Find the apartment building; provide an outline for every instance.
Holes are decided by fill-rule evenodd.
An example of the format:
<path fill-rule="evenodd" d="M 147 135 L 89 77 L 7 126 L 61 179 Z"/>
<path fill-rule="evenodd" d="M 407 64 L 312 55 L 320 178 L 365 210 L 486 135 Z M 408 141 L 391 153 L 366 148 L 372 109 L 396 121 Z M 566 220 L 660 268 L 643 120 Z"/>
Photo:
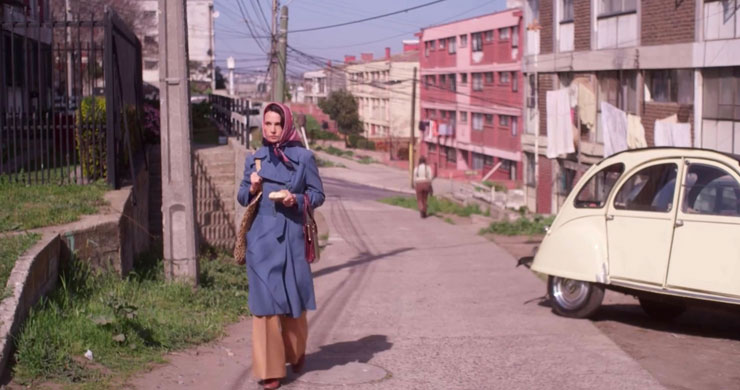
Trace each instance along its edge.
<path fill-rule="evenodd" d="M 392 56 L 390 48 L 386 48 L 385 56 L 380 59 L 374 59 L 371 53 L 363 53 L 359 62 L 352 55 L 345 58 L 346 65 L 347 89 L 357 98 L 359 115 L 364 127 L 364 137 L 373 140 L 378 148 L 386 150 L 390 147 L 395 150 L 403 147 L 407 147 L 411 137 L 412 126 L 417 138 L 420 133 L 418 129 L 419 115 L 419 99 L 414 100 L 415 124 L 411 123 L 413 76 L 414 68 L 419 68 L 419 57 L 418 52 L 413 50 Z"/>
<path fill-rule="evenodd" d="M 330 61 L 326 68 L 313 71 L 305 72 L 303 76 L 303 98 L 299 103 L 317 104 L 319 99 L 326 98 L 332 92 L 346 88 L 346 78 L 343 65 L 333 67 Z"/>
<path fill-rule="evenodd" d="M 423 29 L 420 34 L 421 96 L 421 107 L 424 131 L 421 152 L 441 175 L 462 175 L 482 177 L 495 168 L 490 178 L 514 186 L 521 180 L 521 134 L 523 95 L 522 88 L 521 58 L 522 9 L 512 8 L 499 12 L 475 17 Z"/>
<path fill-rule="evenodd" d="M 582 173 L 605 156 L 628 147 L 661 146 L 683 146 L 713 149 L 729 153 L 740 153 L 740 22 L 736 0 L 717 1 L 699 0 L 526 0 L 524 4 L 525 46 L 523 65 L 525 76 L 525 132 L 522 136 L 526 193 L 529 208 L 541 213 L 555 213 Z M 550 141 L 563 128 L 555 112 L 557 94 L 569 105 L 572 139 L 564 149 Z M 624 139 L 622 130 L 610 120 L 612 111 L 628 119 L 628 137 L 642 134 L 642 139 L 634 145 L 627 144 L 615 149 L 612 141 Z M 666 141 L 666 129 L 676 132 Z"/>
<path fill-rule="evenodd" d="M 214 57 L 214 15 L 213 0 L 187 0 L 188 44 L 188 49 L 191 81 L 199 82 L 204 87 L 210 87 L 213 75 Z M 158 0 L 142 0 L 140 4 L 146 20 L 156 20 L 139 38 L 142 43 L 143 57 L 143 77 L 145 82 L 155 85 L 159 84 L 159 72 L 158 5 Z"/>

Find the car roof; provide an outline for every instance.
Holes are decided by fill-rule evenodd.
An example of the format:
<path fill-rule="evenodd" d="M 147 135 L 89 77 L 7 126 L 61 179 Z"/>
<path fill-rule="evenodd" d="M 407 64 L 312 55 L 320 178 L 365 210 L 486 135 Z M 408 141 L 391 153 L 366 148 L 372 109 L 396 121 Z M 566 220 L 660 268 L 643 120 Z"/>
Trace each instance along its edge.
<path fill-rule="evenodd" d="M 696 148 L 666 147 L 651 147 L 649 148 L 631 149 L 620 152 L 602 160 L 597 165 L 621 162 L 637 162 L 641 160 L 651 160 L 661 158 L 675 158 L 680 157 L 701 158 L 705 158 L 725 161 L 727 163 L 736 163 L 740 166 L 740 155 L 731 154 L 708 149 Z"/>

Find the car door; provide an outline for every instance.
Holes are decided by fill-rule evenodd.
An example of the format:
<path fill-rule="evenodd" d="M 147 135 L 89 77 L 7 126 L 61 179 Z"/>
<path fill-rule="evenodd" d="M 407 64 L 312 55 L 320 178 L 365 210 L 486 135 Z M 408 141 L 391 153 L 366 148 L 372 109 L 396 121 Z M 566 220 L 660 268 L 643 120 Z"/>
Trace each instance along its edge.
<path fill-rule="evenodd" d="M 633 170 L 619 186 L 607 209 L 606 217 L 607 223 L 609 275 L 612 282 L 636 283 L 662 287 L 665 282 L 675 219 L 676 185 L 681 165 L 679 159 L 666 159 L 645 164 Z"/>
<path fill-rule="evenodd" d="M 681 206 L 678 211 L 667 281 L 667 287 L 703 293 L 712 293 L 724 296 L 740 297 L 740 177 L 735 169 L 718 162 L 688 158 L 681 191 Z"/>

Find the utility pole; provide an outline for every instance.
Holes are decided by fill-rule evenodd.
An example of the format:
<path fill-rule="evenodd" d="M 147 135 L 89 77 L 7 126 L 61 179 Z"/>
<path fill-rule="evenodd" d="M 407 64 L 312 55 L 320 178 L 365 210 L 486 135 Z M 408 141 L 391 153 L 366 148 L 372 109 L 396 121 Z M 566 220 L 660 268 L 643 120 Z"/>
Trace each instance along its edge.
<path fill-rule="evenodd" d="M 272 100 L 276 100 L 275 98 L 276 94 L 275 89 L 275 85 L 277 73 L 277 44 L 278 24 L 279 0 L 273 0 L 272 5 L 272 20 L 271 39 L 270 62 L 270 66 L 269 70 L 271 79 L 272 87 Z"/>
<path fill-rule="evenodd" d="M 211 91 L 214 92 L 216 91 L 216 75 L 215 52 L 215 21 L 219 16 L 219 12 L 214 9 L 213 3 L 210 7 L 210 12 L 209 27 L 211 38 L 210 46 L 211 56 L 211 68 L 212 74 L 211 87 Z"/>
<path fill-rule="evenodd" d="M 165 276 L 166 280 L 185 282 L 197 286 L 199 269 L 197 251 L 192 173 L 191 134 L 188 53 L 186 10 L 186 0 L 159 0 L 159 30 L 161 133 L 163 240 Z"/>
<path fill-rule="evenodd" d="M 288 8 L 284 5 L 281 9 L 280 24 L 280 29 L 277 44 L 277 59 L 276 76 L 273 83 L 273 100 L 279 102 L 284 102 L 285 98 L 285 84 L 286 70 L 287 48 L 287 35 L 288 13 Z"/>
<path fill-rule="evenodd" d="M 413 176 L 414 162 L 415 133 L 415 110 L 416 96 L 417 74 L 417 69 L 418 68 L 414 67 L 413 72 L 412 87 L 411 110 L 410 138 L 409 151 L 409 165 L 411 188 L 415 187 L 414 186 L 414 180 Z"/>
<path fill-rule="evenodd" d="M 73 95 L 73 63 L 71 39 L 71 31 L 68 25 L 65 29 L 66 33 L 67 55 L 67 99 L 72 99 Z M 65 0 L 65 19 L 68 23 L 71 21 L 72 17 L 71 5 L 70 0 Z"/>

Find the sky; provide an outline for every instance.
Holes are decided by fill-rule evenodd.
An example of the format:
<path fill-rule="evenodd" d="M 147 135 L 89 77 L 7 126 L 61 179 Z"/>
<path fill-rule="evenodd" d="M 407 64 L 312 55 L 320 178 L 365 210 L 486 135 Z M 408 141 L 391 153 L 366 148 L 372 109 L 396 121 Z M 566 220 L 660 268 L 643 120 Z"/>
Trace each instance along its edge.
<path fill-rule="evenodd" d="M 288 74 L 294 76 L 309 70 L 318 69 L 329 59 L 336 63 L 342 62 L 345 55 L 356 55 L 359 59 L 360 53 L 373 53 L 376 58 L 384 55 L 386 47 L 390 47 L 393 55 L 402 52 L 402 40 L 417 39 L 413 34 L 426 27 L 499 11 L 505 8 L 506 0 L 448 0 L 404 13 L 366 22 L 316 31 L 290 33 L 291 30 L 303 29 L 337 24 L 397 11 L 431 2 L 432 0 L 280 0 L 280 5 L 287 5 L 289 10 L 288 29 L 288 45 L 304 53 L 314 56 L 313 60 L 288 51 Z M 251 73 L 258 70 L 263 71 L 267 69 L 267 55 L 264 50 L 269 50 L 269 30 L 266 24 L 270 19 L 272 0 L 215 0 L 215 7 L 219 14 L 215 22 L 216 65 L 225 68 L 226 58 L 232 56 L 236 59 L 236 73 Z M 252 28 L 251 33 L 242 15 L 243 11 Z M 256 41 L 251 35 L 258 36 Z"/>

